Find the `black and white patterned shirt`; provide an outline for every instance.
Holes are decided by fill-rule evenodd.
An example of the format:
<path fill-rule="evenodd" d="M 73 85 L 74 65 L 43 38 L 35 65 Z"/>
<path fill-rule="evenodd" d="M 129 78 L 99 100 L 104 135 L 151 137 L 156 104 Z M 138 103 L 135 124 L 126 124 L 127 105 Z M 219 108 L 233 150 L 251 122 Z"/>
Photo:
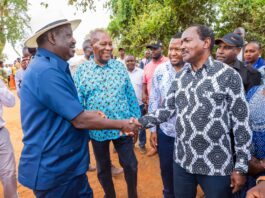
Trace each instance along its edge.
<path fill-rule="evenodd" d="M 250 159 L 250 149 L 252 134 L 249 125 L 249 119 L 248 108 L 240 75 L 233 69 L 227 65 L 215 60 L 210 57 L 199 71 L 194 72 L 189 63 L 181 72 L 177 73 L 175 81 L 172 84 L 164 101 L 163 107 L 139 119 L 139 121 L 144 127 L 149 128 L 164 122 L 171 117 L 176 115 L 176 136 L 174 154 L 174 161 L 191 174 L 212 175 L 219 176 L 230 175 L 233 170 L 235 170 L 246 173 L 248 170 L 248 162 Z M 236 162 L 234 164 L 231 146 L 231 130 L 233 131 Z"/>

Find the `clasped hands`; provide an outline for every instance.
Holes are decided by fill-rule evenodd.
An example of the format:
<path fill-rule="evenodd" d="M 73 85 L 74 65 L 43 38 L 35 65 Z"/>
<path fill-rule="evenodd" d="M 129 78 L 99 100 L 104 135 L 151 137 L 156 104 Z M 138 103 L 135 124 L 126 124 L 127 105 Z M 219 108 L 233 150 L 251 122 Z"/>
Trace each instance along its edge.
<path fill-rule="evenodd" d="M 132 117 L 128 120 L 121 120 L 121 125 L 122 123 L 120 130 L 120 135 L 132 136 L 136 136 L 138 133 L 138 132 L 142 125 L 139 123 L 137 119 Z M 99 116 L 103 118 L 107 118 L 107 117 L 103 112 L 99 111 L 95 111 Z"/>
<path fill-rule="evenodd" d="M 139 123 L 137 119 L 132 117 L 128 120 L 123 120 L 124 124 L 121 129 L 121 135 L 126 134 L 124 135 L 130 136 L 134 136 L 138 134 L 139 130 L 140 129 L 142 125 Z"/>

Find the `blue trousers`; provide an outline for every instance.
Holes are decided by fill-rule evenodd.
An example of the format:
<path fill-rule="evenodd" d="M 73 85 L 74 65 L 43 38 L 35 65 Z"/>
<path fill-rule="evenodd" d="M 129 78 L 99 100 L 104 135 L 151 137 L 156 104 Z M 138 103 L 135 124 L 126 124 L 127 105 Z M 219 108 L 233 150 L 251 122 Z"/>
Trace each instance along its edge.
<path fill-rule="evenodd" d="M 143 127 L 141 130 L 140 128 L 139 135 L 139 147 L 144 147 L 146 143 L 146 131 Z M 144 104 L 139 106 L 141 111 L 141 116 L 145 115 L 144 114 Z"/>
<path fill-rule="evenodd" d="M 230 176 L 212 176 L 193 174 L 189 173 L 175 162 L 173 163 L 174 179 L 174 187 L 175 197 L 178 198 L 196 198 L 197 188 L 198 183 L 202 188 L 205 194 L 205 198 L 232 198 L 232 190 L 230 186 Z"/>
<path fill-rule="evenodd" d="M 52 189 L 46 190 L 35 190 L 33 191 L 36 197 L 39 198 L 56 198 L 54 197 L 61 198 L 93 198 L 93 193 L 88 181 L 86 174 L 84 174 L 79 176 L 78 176 L 73 179 L 70 181 Z"/>
<path fill-rule="evenodd" d="M 174 142 L 175 138 L 168 136 L 162 132 L 162 131 L 158 126 L 157 136 L 158 134 L 158 152 L 160 163 L 160 168 L 163 185 L 163 192 L 164 198 L 174 198 L 174 194 L 173 175 L 173 158 L 174 146 Z"/>
<path fill-rule="evenodd" d="M 137 169 L 138 163 L 134 151 L 134 147 L 132 137 L 121 137 L 115 140 L 112 140 L 114 146 L 118 154 L 119 161 L 124 170 L 125 178 L 127 184 L 128 198 L 137 198 Z M 112 179 L 111 170 L 111 164 L 109 146 L 111 140 L 101 141 L 92 140 L 92 144 L 96 160 L 97 168 L 97 175 L 100 183 L 103 188 L 105 194 L 104 198 L 115 198 L 116 196 L 114 186 Z"/>

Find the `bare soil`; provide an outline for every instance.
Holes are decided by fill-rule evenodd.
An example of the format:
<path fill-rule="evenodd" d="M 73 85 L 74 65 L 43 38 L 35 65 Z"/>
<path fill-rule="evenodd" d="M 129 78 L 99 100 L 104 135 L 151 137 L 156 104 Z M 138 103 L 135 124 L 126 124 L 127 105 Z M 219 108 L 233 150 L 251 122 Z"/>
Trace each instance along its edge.
<path fill-rule="evenodd" d="M 162 183 L 160 175 L 159 161 L 157 155 L 149 157 L 140 153 L 137 147 L 135 147 L 135 151 L 138 161 L 138 192 L 139 198 L 162 198 Z M 4 118 L 6 122 L 6 126 L 9 130 L 11 139 L 14 149 L 16 162 L 18 166 L 18 164 L 21 152 L 23 146 L 22 139 L 23 135 L 21 127 L 20 114 L 20 102 L 18 98 L 16 100 L 16 106 L 13 108 L 4 108 Z M 127 198 L 127 193 L 125 180 L 123 174 L 119 175 L 120 176 L 113 177 L 117 198 Z M 102 198 L 104 195 L 103 191 L 98 181 L 96 171 L 94 172 L 89 172 L 87 173 L 89 181 L 94 193 L 94 198 Z M 18 183 L 18 190 L 20 198 L 30 198 L 34 197 L 32 191 Z M 115 166 L 120 167 L 117 154 L 111 152 L 111 157 L 112 161 Z M 93 151 L 90 144 L 90 151 L 91 163 L 95 166 L 95 159 L 93 155 Z M 198 193 L 197 198 L 203 197 L 202 191 L 198 187 Z M 0 198 L 4 197 L 3 196 L 3 190 L 0 184 Z M 147 140 L 147 149 L 150 150 L 149 142 Z"/>

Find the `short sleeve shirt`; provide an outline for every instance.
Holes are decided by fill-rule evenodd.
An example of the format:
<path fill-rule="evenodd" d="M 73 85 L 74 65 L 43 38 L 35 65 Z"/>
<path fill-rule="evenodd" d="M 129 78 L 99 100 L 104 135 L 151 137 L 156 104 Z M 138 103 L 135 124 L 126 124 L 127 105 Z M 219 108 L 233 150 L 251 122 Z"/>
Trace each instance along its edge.
<path fill-rule="evenodd" d="M 74 75 L 74 79 L 77 89 L 79 97 L 80 102 L 85 110 L 98 110 L 102 112 L 110 119 L 118 120 L 125 119 L 129 119 L 133 117 L 137 118 L 140 117 L 140 110 L 138 102 L 132 85 L 127 71 L 121 62 L 113 59 L 109 60 L 106 65 L 100 66 L 92 59 L 91 59 L 78 67 Z M 90 138 L 94 140 L 99 141 L 111 140 L 120 138 L 120 130 L 107 129 L 105 130 L 90 130 L 89 133 Z"/>
<path fill-rule="evenodd" d="M 72 120 L 84 110 L 79 102 L 77 92 L 75 88 L 74 83 L 70 74 L 68 63 L 46 49 L 39 48 L 35 57 L 30 64 L 23 80 L 20 92 L 21 100 L 21 117 L 23 133 L 24 134 L 23 141 L 24 145 L 21 156 L 19 166 L 19 182 L 24 185 L 34 190 L 44 190 L 52 188 L 64 183 L 81 174 L 85 174 L 88 168 L 89 160 L 88 145 L 87 147 L 88 136 L 85 130 L 78 130 L 74 128 L 70 121 Z"/>

